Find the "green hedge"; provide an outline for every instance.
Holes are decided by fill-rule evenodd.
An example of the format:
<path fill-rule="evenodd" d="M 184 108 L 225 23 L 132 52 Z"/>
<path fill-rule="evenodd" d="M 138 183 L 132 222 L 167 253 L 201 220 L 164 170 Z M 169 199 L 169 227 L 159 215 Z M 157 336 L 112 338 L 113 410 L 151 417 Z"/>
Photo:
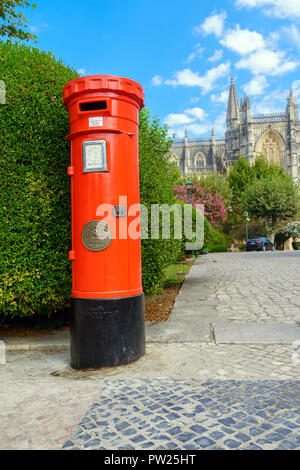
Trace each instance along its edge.
<path fill-rule="evenodd" d="M 172 142 L 168 137 L 168 132 L 166 127 L 162 127 L 157 118 L 151 119 L 149 110 L 145 109 L 140 112 L 139 145 L 140 173 L 140 194 L 141 202 L 148 210 L 149 216 L 148 220 L 149 234 L 151 230 L 151 223 L 150 212 L 152 204 L 167 204 L 171 206 L 177 202 L 174 196 L 173 188 L 179 177 L 179 173 L 174 164 L 169 161 L 169 149 Z M 165 268 L 182 255 L 182 240 L 177 240 L 171 237 L 171 240 L 164 240 L 160 237 L 158 240 L 146 239 L 142 239 L 142 268 L 143 286 L 145 294 L 154 294 L 159 292 L 163 289 L 165 277 Z M 171 223 L 171 234 L 173 226 Z"/>
<path fill-rule="evenodd" d="M 49 315 L 68 306 L 71 286 L 71 264 L 68 259 L 68 251 L 70 247 L 70 182 L 66 172 L 69 162 L 69 145 L 64 139 L 69 132 L 68 115 L 62 103 L 62 89 L 65 83 L 78 76 L 76 72 L 65 66 L 52 55 L 24 45 L 5 43 L 0 43 L 0 79 L 4 81 L 6 86 L 6 105 L 0 105 L 0 146 L 1 150 L 0 181 L 0 196 L 1 200 L 0 215 L 0 313 L 14 316 L 29 316 L 33 314 Z"/>

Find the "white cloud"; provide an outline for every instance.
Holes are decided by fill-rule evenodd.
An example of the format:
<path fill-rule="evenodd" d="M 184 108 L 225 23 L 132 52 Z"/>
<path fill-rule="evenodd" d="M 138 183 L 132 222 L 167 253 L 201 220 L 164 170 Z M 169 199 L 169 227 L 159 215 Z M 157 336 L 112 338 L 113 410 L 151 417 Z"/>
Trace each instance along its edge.
<path fill-rule="evenodd" d="M 188 57 L 186 61 L 184 62 L 188 63 L 192 62 L 197 56 L 198 55 L 194 52 L 192 52 Z"/>
<path fill-rule="evenodd" d="M 300 80 L 295 80 L 292 84 L 293 93 L 295 97 L 299 98 L 300 96 Z"/>
<path fill-rule="evenodd" d="M 265 11 L 266 14 L 273 15 L 280 18 L 284 18 L 291 17 L 293 18 L 298 17 L 300 18 L 300 4 L 299 0 L 236 0 L 236 6 L 241 7 L 251 7 L 249 8 L 258 7 L 267 7 Z"/>
<path fill-rule="evenodd" d="M 220 65 L 207 71 L 205 75 L 201 76 L 196 72 L 194 72 L 189 69 L 185 69 L 181 71 L 175 73 L 175 78 L 171 80 L 166 80 L 164 84 L 175 86 L 181 85 L 184 86 L 198 86 L 202 89 L 203 93 L 207 93 L 214 87 L 215 83 L 218 79 L 223 77 L 229 74 L 230 68 L 230 61 L 220 64 Z"/>
<path fill-rule="evenodd" d="M 298 46 L 299 48 L 300 40 L 300 32 L 298 28 L 294 25 L 293 24 L 286 28 L 285 27 L 285 32 L 289 34 L 290 36 Z"/>
<path fill-rule="evenodd" d="M 195 121 L 195 119 L 182 113 L 180 114 L 171 113 L 164 119 L 164 123 L 171 127 L 177 127 L 175 126 L 185 125 L 191 123 Z"/>
<path fill-rule="evenodd" d="M 280 39 L 280 33 L 277 31 L 275 31 L 270 33 L 266 40 L 266 45 L 270 48 L 276 48 Z"/>
<path fill-rule="evenodd" d="M 265 46 L 265 42 L 262 35 L 255 31 L 250 31 L 247 29 L 240 29 L 240 25 L 237 25 L 235 30 L 231 29 L 227 30 L 224 37 L 220 42 L 224 46 L 233 51 L 243 55 L 250 53 L 259 49 L 261 49 Z"/>
<path fill-rule="evenodd" d="M 86 72 L 84 68 L 79 68 L 78 70 L 77 68 L 77 73 L 80 75 L 84 75 Z"/>
<path fill-rule="evenodd" d="M 205 49 L 206 48 L 201 47 L 199 43 L 194 46 L 194 51 L 190 54 L 185 62 L 188 63 L 192 62 L 194 60 L 197 58 L 201 58 Z"/>
<path fill-rule="evenodd" d="M 196 123 L 189 125 L 186 127 L 187 131 L 195 136 L 206 134 L 211 130 L 211 126 L 208 124 L 201 124 Z"/>
<path fill-rule="evenodd" d="M 209 62 L 213 62 L 218 61 L 223 57 L 223 52 L 220 48 L 219 50 L 215 50 L 214 55 L 207 59 Z"/>
<path fill-rule="evenodd" d="M 216 136 L 217 135 L 223 136 L 225 134 L 226 128 L 226 112 L 224 111 L 217 117 L 213 125 Z"/>
<path fill-rule="evenodd" d="M 266 78 L 262 75 L 257 75 L 259 76 L 254 77 L 250 82 L 243 86 L 243 88 L 246 94 L 250 96 L 260 95 L 264 93 L 266 88 L 268 85 Z"/>
<path fill-rule="evenodd" d="M 259 99 L 259 101 L 254 101 L 251 105 L 251 111 L 254 113 L 264 114 L 268 113 L 283 112 L 285 111 L 285 104 L 290 90 L 275 90 L 270 93 L 266 95 Z"/>
<path fill-rule="evenodd" d="M 185 113 L 199 120 L 204 120 L 207 115 L 206 114 L 203 109 L 202 109 L 198 107 L 194 107 L 194 108 L 187 109 L 186 108 Z"/>
<path fill-rule="evenodd" d="M 194 27 L 194 32 L 197 33 L 206 35 L 210 34 L 214 34 L 218 37 L 222 36 L 224 28 L 224 23 L 227 17 L 227 16 L 226 12 L 223 12 L 219 14 L 213 14 L 205 19 L 205 21 L 199 26 Z"/>
<path fill-rule="evenodd" d="M 276 76 L 293 71 L 299 66 L 299 62 L 287 60 L 283 51 L 277 51 L 277 52 L 265 49 L 262 49 L 258 51 L 253 53 L 249 57 L 243 58 L 235 64 L 236 68 L 241 69 L 246 69 L 250 70 L 253 74 L 257 75 L 264 74 L 269 75 Z"/>
<path fill-rule="evenodd" d="M 175 127 L 179 126 L 186 125 L 193 123 L 198 120 L 202 121 L 206 118 L 206 114 L 203 109 L 202 109 L 198 107 L 193 107 L 195 108 L 190 108 L 185 110 L 184 113 L 172 113 L 168 115 L 164 118 L 164 123 L 171 127 Z"/>
<path fill-rule="evenodd" d="M 211 97 L 211 101 L 215 103 L 219 103 L 226 104 L 228 101 L 229 92 L 228 91 L 224 91 L 219 94 L 220 95 L 212 94 Z"/>
<path fill-rule="evenodd" d="M 226 112 L 222 112 L 216 119 L 213 124 L 209 121 L 204 123 L 200 123 L 196 122 L 184 125 L 173 126 L 172 128 L 169 127 L 168 133 L 171 138 L 175 133 L 175 138 L 183 138 L 185 134 L 186 129 L 188 133 L 188 137 L 203 137 L 210 136 L 212 128 L 213 126 L 216 136 L 223 136 L 226 130 Z"/>
<path fill-rule="evenodd" d="M 168 136 L 172 139 L 175 134 L 175 138 L 180 139 L 184 137 L 185 133 L 185 128 L 180 128 L 176 129 L 172 128 L 169 128 L 168 131 Z"/>
<path fill-rule="evenodd" d="M 293 24 L 292 24 L 287 27 L 283 27 L 281 31 L 282 33 L 283 38 L 294 45 L 299 49 L 300 49 L 300 32 L 298 28 Z"/>
<path fill-rule="evenodd" d="M 174 126 L 173 128 L 169 128 L 169 134 L 171 138 L 175 133 L 176 138 L 183 138 L 185 133 L 186 128 L 189 137 L 209 136 L 213 126 L 216 135 L 223 136 L 225 132 L 226 128 L 226 112 L 222 112 L 216 119 L 213 124 L 210 122 L 200 123 L 196 122 L 182 126 Z"/>
<path fill-rule="evenodd" d="M 190 102 L 191 104 L 195 104 L 199 101 L 199 97 L 192 97 L 191 99 L 190 97 Z"/>
<path fill-rule="evenodd" d="M 201 108 L 195 107 L 196 108 L 186 109 L 184 113 L 180 114 L 170 114 L 164 119 L 164 123 L 168 125 L 169 129 L 168 134 L 172 137 L 174 133 L 177 139 L 184 137 L 185 129 L 187 130 L 189 137 L 196 137 L 210 135 L 212 127 L 213 125 L 216 135 L 224 135 L 226 128 L 226 112 L 222 112 L 217 118 L 213 124 L 207 119 L 207 114 Z"/>
<path fill-rule="evenodd" d="M 164 118 L 164 123 L 168 125 L 169 129 L 169 135 L 171 136 L 175 133 L 176 137 L 180 138 L 184 136 L 185 129 L 187 129 L 189 135 L 197 136 L 202 135 L 208 132 L 210 128 L 210 123 L 206 120 L 207 115 L 204 110 L 198 107 L 185 109 L 184 113 L 170 114 Z"/>
<path fill-rule="evenodd" d="M 152 85 L 157 86 L 161 85 L 163 81 L 163 77 L 159 75 L 155 75 L 152 79 Z"/>

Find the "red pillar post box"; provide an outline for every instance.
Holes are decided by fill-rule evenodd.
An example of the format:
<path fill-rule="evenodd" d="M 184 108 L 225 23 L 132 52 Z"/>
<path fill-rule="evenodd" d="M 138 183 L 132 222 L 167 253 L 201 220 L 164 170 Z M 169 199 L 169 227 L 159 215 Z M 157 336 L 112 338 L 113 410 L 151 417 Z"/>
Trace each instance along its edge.
<path fill-rule="evenodd" d="M 138 123 L 138 112 L 144 105 L 144 92 L 139 84 L 129 79 L 113 76 L 97 75 L 75 79 L 65 85 L 63 92 L 63 102 L 69 112 L 71 134 L 67 137 L 71 142 L 71 164 L 68 170 L 71 180 L 72 222 L 72 249 L 69 254 L 72 265 L 72 289 L 71 306 L 72 312 L 71 335 L 71 366 L 78 369 L 116 366 L 134 361 L 145 354 L 144 300 L 141 279 L 141 243 L 139 231 L 134 231 L 131 237 L 127 229 L 131 223 L 136 227 L 139 222 L 139 215 L 134 208 L 139 202 Z"/>

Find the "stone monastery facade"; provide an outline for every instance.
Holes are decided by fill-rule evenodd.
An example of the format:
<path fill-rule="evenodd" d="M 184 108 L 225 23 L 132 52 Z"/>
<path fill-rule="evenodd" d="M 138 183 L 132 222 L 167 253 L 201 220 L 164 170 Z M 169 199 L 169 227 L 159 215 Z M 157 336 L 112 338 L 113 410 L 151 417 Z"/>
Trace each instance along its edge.
<path fill-rule="evenodd" d="M 226 174 L 240 155 L 246 156 L 252 165 L 257 155 L 263 155 L 269 160 L 284 167 L 285 172 L 291 175 L 295 181 L 300 182 L 300 124 L 298 116 L 298 103 L 291 90 L 289 95 L 285 112 L 270 114 L 251 114 L 249 98 L 245 95 L 239 104 L 234 82 L 232 78 L 231 81 L 227 110 L 226 125 L 227 129 L 223 138 L 216 138 L 213 130 L 210 138 L 189 139 L 186 130 L 184 139 L 174 141 L 171 148 L 172 160 L 176 162 L 184 175 L 195 173 L 213 172 Z"/>

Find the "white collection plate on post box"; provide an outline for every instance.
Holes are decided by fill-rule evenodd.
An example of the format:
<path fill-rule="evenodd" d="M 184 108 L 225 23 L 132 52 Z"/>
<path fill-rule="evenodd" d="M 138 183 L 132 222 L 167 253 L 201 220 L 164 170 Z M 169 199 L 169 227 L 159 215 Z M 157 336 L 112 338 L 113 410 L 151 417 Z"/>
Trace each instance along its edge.
<path fill-rule="evenodd" d="M 103 171 L 107 171 L 107 159 L 106 142 L 103 140 L 97 140 L 93 141 L 87 141 L 83 142 L 83 173 L 92 172 Z"/>

